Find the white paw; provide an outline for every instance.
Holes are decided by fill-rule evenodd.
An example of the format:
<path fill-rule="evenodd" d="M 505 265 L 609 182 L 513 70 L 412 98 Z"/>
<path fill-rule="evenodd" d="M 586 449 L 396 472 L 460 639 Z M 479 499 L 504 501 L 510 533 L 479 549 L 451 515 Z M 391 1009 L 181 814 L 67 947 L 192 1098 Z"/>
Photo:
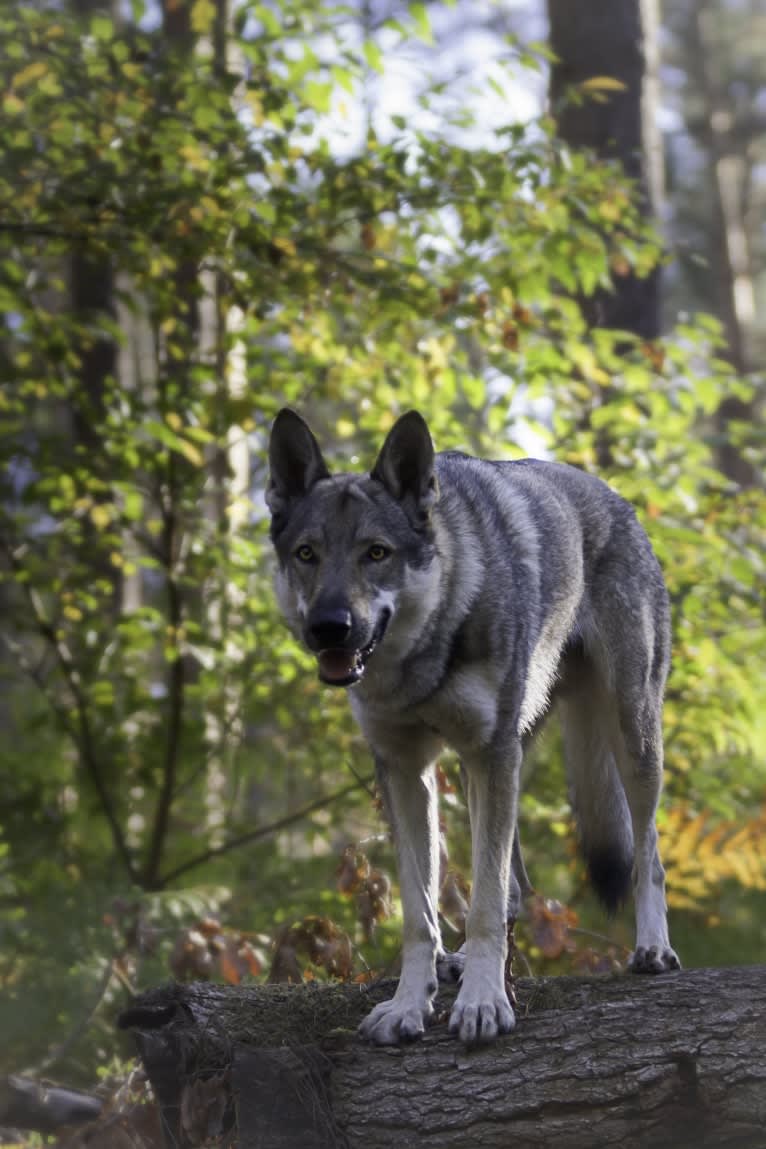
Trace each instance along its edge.
<path fill-rule="evenodd" d="M 457 998 L 450 1014 L 449 1029 L 452 1034 L 457 1034 L 466 1045 L 493 1041 L 499 1035 L 508 1033 L 515 1027 L 515 1017 L 504 988 L 473 991 L 470 986 L 464 984 Z"/>
<path fill-rule="evenodd" d="M 465 964 L 465 953 L 462 949 L 456 952 L 445 951 L 436 958 L 436 971 L 438 981 L 443 984 L 455 984 L 461 980 Z"/>
<path fill-rule="evenodd" d="M 674 950 L 667 945 L 661 944 L 653 946 L 638 946 L 628 961 L 628 968 L 630 972 L 638 974 L 657 974 L 681 969 L 681 964 Z"/>
<path fill-rule="evenodd" d="M 392 999 L 378 1004 L 362 1022 L 359 1027 L 360 1036 L 379 1045 L 395 1045 L 403 1042 L 416 1040 L 423 1035 L 426 1023 L 433 1014 L 433 1007 L 430 1000 L 407 995 L 399 998 L 395 995 Z"/>

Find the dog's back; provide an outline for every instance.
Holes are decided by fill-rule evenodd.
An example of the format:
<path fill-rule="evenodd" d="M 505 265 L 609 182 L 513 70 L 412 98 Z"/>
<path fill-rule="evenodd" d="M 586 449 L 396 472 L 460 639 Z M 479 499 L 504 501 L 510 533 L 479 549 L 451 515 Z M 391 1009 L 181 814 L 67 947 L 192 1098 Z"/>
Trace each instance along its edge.
<path fill-rule="evenodd" d="M 435 456 L 440 493 L 438 514 L 457 550 L 445 596 L 438 631 L 420 654 L 441 664 L 441 676 L 432 675 L 435 699 L 444 694 L 454 706 L 458 696 L 448 683 L 450 675 L 465 675 L 466 666 L 493 664 L 493 679 L 504 679 L 519 663 L 527 665 L 527 680 L 517 721 L 529 741 L 555 701 L 562 724 L 570 794 L 592 883 L 610 911 L 628 896 L 634 851 L 631 818 L 616 758 L 625 744 L 620 717 L 628 718 L 636 751 L 657 740 L 657 721 L 669 663 L 670 623 L 668 597 L 657 560 L 631 506 L 599 479 L 569 466 L 541 461 L 487 462 L 452 451 Z"/>

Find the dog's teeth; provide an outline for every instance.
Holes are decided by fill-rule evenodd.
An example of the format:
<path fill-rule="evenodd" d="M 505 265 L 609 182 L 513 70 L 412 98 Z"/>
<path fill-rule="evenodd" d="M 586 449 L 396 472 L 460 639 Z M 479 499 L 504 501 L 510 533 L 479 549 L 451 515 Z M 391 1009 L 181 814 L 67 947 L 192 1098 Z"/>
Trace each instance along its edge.
<path fill-rule="evenodd" d="M 322 675 L 329 681 L 342 681 L 358 671 L 358 652 L 335 649 L 320 651 L 318 658 Z"/>

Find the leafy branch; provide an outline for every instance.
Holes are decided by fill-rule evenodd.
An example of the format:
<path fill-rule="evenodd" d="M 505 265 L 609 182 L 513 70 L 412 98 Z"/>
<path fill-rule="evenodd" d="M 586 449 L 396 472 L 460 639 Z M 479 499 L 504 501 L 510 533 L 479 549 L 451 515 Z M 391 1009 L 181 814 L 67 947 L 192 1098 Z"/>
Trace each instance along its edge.
<path fill-rule="evenodd" d="M 218 846 L 208 848 L 165 873 L 158 882 L 158 888 L 165 887 L 193 869 L 213 859 L 221 857 L 242 846 L 263 838 L 304 820 L 312 814 L 337 802 L 359 789 L 368 789 L 372 778 L 362 778 L 334 792 L 316 799 L 293 812 L 264 826 L 258 827 L 229 839 Z"/>
<path fill-rule="evenodd" d="M 106 782 L 93 731 L 88 703 L 76 665 L 65 641 L 47 616 L 42 603 L 35 591 L 24 578 L 16 578 L 26 599 L 37 633 L 53 654 L 73 702 L 75 721 L 71 724 L 62 707 L 57 705 L 50 692 L 45 692 L 46 698 L 68 736 L 72 739 L 78 752 L 78 757 L 88 776 L 98 797 L 102 811 L 109 827 L 115 850 L 130 882 L 138 879 L 132 852 L 129 847 L 113 799 Z M 1 539 L 1 545 L 13 573 L 19 577 L 23 569 L 13 547 L 7 539 Z"/>

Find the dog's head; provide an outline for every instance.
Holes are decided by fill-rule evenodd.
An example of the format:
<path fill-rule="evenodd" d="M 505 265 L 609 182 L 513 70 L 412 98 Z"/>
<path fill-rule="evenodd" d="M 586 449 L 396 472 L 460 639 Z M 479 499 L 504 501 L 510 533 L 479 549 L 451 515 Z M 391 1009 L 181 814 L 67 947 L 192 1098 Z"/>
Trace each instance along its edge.
<path fill-rule="evenodd" d="M 270 482 L 266 497 L 272 516 L 271 534 L 279 561 L 277 592 L 286 620 L 318 659 L 320 679 L 332 685 L 350 686 L 362 679 L 368 661 L 385 639 L 406 601 L 414 573 L 430 565 L 434 555 L 431 513 L 438 496 L 433 447 L 425 420 L 415 411 L 402 416 L 388 434 L 372 472 L 368 476 L 351 474 L 330 475 L 312 431 L 301 417 L 287 408 L 276 417 L 270 440 Z"/>

